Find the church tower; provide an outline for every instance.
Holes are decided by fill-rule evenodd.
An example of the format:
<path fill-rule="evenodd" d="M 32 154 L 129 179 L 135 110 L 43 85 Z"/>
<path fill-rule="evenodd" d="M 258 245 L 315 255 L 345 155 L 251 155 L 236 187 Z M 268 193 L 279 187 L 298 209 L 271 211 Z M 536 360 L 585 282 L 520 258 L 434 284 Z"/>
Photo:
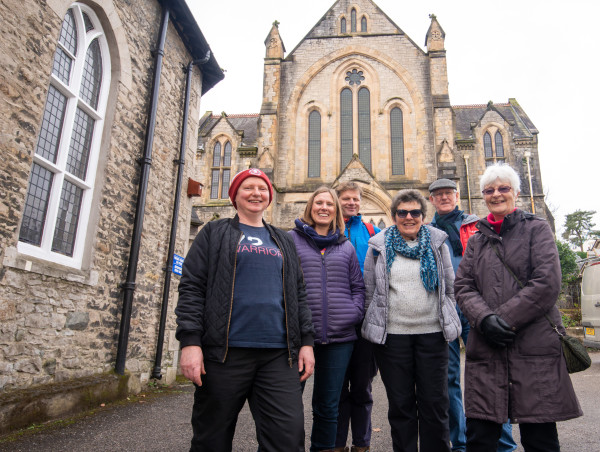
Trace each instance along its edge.
<path fill-rule="evenodd" d="M 454 117 L 449 97 L 446 52 L 444 45 L 445 39 L 445 33 L 434 14 L 430 14 L 431 23 L 426 35 L 426 45 L 428 52 L 432 102 L 434 114 L 433 116 L 435 137 L 434 142 L 438 177 L 443 177 L 452 179 L 457 178 L 457 170 L 453 148 L 454 138 Z"/>
<path fill-rule="evenodd" d="M 285 48 L 278 29 L 279 22 L 275 21 L 265 41 L 266 52 L 264 62 L 263 96 L 258 123 L 258 166 L 262 168 L 273 179 L 273 169 L 278 153 L 278 134 L 279 128 L 278 119 L 278 115 L 281 91 L 281 63 L 284 57 Z"/>

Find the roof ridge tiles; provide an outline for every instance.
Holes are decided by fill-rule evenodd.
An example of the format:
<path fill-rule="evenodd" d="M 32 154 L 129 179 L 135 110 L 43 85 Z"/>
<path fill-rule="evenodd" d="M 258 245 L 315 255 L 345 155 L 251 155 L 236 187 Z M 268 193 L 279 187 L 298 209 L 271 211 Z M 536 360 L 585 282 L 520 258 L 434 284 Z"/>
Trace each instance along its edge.
<path fill-rule="evenodd" d="M 253 117 L 257 117 L 260 115 L 257 113 L 246 113 L 242 114 L 226 114 L 225 118 L 241 118 L 246 117 L 250 118 Z M 223 115 L 212 115 L 211 118 L 216 119 L 220 118 Z"/>

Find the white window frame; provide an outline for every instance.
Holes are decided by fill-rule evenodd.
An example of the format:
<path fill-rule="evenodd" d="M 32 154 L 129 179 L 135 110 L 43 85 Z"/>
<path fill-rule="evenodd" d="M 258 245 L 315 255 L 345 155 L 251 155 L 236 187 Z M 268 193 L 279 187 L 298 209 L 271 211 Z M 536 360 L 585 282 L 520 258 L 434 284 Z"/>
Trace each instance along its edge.
<path fill-rule="evenodd" d="M 19 241 L 16 247 L 19 253 L 43 260 L 70 267 L 81 269 L 96 177 L 111 77 L 110 55 L 107 40 L 99 19 L 91 8 L 81 3 L 73 3 L 69 9 L 72 9 L 77 33 L 77 54 L 76 58 L 64 47 L 57 41 L 57 46 L 73 58 L 73 62 L 70 82 L 68 86 L 51 72 L 50 84 L 67 97 L 65 112 L 57 154 L 56 164 L 34 153 L 33 162 L 53 172 L 52 186 L 50 191 L 40 246 Z M 83 189 L 81 203 L 72 256 L 68 256 L 51 250 L 64 179 Z M 82 180 L 67 172 L 66 167 L 76 111 L 78 107 L 95 120 L 86 173 L 86 181 Z M 94 109 L 79 97 L 79 93 L 88 46 L 97 38 L 102 61 L 101 84 L 98 96 L 98 108 Z M 86 13 L 95 27 L 86 33 L 82 13 Z"/>

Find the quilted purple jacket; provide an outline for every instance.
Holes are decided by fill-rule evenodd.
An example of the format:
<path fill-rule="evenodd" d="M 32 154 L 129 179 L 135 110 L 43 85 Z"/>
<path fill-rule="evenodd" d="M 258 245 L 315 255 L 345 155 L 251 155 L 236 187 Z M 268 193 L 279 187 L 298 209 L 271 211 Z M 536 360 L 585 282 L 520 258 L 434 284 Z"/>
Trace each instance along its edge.
<path fill-rule="evenodd" d="M 314 342 L 318 344 L 338 343 L 352 341 L 357 339 L 356 326 L 360 324 L 364 317 L 365 286 L 356 253 L 354 248 L 344 235 L 341 235 L 337 243 L 326 248 L 323 255 L 311 239 L 302 230 L 296 229 L 290 231 L 296 246 L 302 269 L 306 286 L 307 299 L 316 333 Z"/>

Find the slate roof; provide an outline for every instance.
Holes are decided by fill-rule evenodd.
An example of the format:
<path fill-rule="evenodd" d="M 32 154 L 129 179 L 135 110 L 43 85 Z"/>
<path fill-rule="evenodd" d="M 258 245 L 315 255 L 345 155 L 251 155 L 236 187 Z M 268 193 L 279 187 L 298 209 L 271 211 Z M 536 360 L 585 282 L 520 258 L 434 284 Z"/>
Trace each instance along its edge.
<path fill-rule="evenodd" d="M 455 114 L 456 136 L 456 140 L 465 140 L 474 139 L 473 132 L 471 125 L 480 121 L 488 110 L 496 110 L 513 128 L 513 135 L 514 139 L 529 139 L 539 132 L 522 108 L 515 99 L 511 98 L 508 103 L 493 103 L 474 105 L 451 106 Z"/>
<path fill-rule="evenodd" d="M 233 114 L 224 116 L 220 115 L 210 115 L 200 124 L 199 131 L 199 138 L 203 143 L 207 140 L 204 135 L 208 134 L 219 121 L 223 120 L 227 121 L 234 130 L 243 132 L 242 141 L 242 146 L 248 146 L 250 147 L 257 146 L 258 128 L 258 122 L 259 114 Z"/>

